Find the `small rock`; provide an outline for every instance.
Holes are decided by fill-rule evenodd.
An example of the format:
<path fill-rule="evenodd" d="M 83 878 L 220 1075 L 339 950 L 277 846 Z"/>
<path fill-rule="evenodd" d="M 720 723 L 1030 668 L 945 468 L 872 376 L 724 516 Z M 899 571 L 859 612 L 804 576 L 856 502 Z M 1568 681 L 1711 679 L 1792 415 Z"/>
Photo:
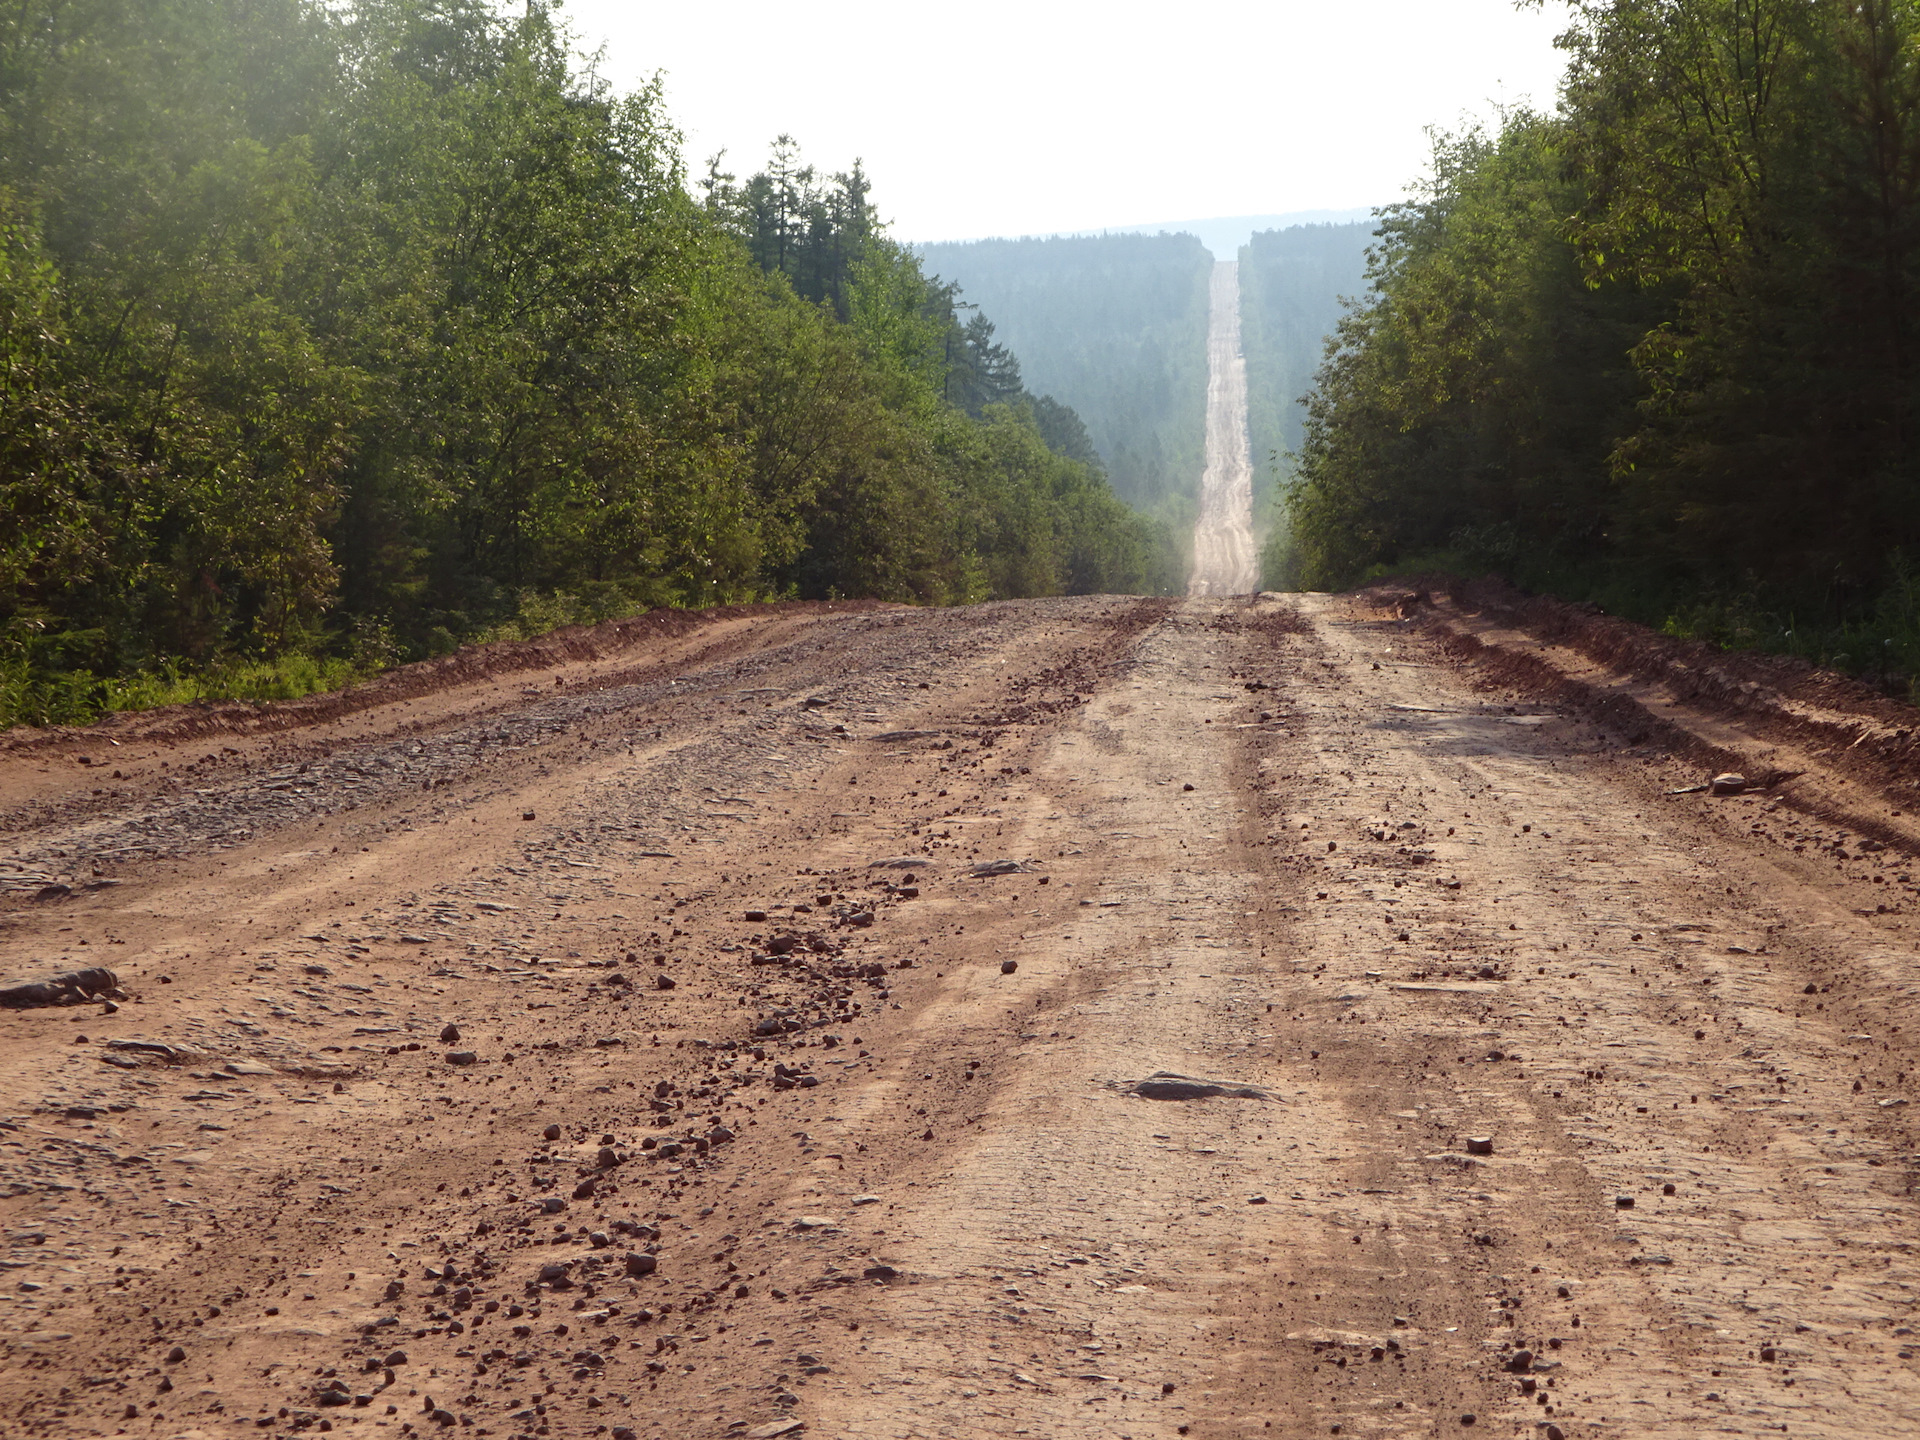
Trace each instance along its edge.
<path fill-rule="evenodd" d="M 535 811 L 531 810 L 523 811 L 522 818 L 523 821 L 533 821 L 535 818 Z"/>
<path fill-rule="evenodd" d="M 1744 776 L 1733 772 L 1727 772 L 1713 776 L 1708 787 L 1710 795 L 1720 796 L 1737 795 L 1743 793 L 1748 787 L 1748 782 Z"/>
<path fill-rule="evenodd" d="M 768 917 L 764 910 L 749 910 L 744 913 L 744 920 L 748 923 L 764 923 Z"/>
<path fill-rule="evenodd" d="M 594 1248 L 606 1248 L 612 1244 L 611 1237 L 604 1231 L 596 1230 L 589 1233 L 589 1244 Z"/>
<path fill-rule="evenodd" d="M 656 988 L 661 991 L 670 991 L 676 988 L 676 981 L 670 977 L 662 974 L 656 976 Z"/>
<path fill-rule="evenodd" d="M 1564 1430 L 1556 1424 L 1548 1423 L 1543 1429 L 1544 1440 L 1565 1440 Z"/>
<path fill-rule="evenodd" d="M 1775 1347 L 1765 1346 L 1759 1350 L 1759 1359 L 1765 1363 L 1774 1363 L 1777 1358 L 1777 1351 Z"/>
<path fill-rule="evenodd" d="M 585 1178 L 578 1183 L 572 1192 L 572 1198 L 576 1200 L 586 1200 L 592 1198 L 602 1178 L 598 1173 Z"/>
<path fill-rule="evenodd" d="M 451 1065 L 464 1067 L 473 1065 L 478 1062 L 477 1052 L 472 1051 L 453 1051 L 446 1055 L 446 1061 Z"/>
<path fill-rule="evenodd" d="M 1000 973 L 1004 975 L 1010 975 L 1016 973 L 1018 966 L 1018 962 L 1011 959 L 1002 961 L 1000 968 Z"/>
<path fill-rule="evenodd" d="M 716 1125 L 708 1131 L 706 1137 L 711 1145 L 718 1145 L 731 1142 L 735 1137 L 735 1132 L 730 1128 L 724 1125 Z"/>
<path fill-rule="evenodd" d="M 1183 792 L 1191 792 L 1196 788 L 1190 783 L 1183 783 L 1182 788 Z"/>
<path fill-rule="evenodd" d="M 1676 1194 L 1676 1185 L 1670 1181 L 1663 1184 L 1662 1194 L 1668 1196 L 1672 1196 Z"/>
<path fill-rule="evenodd" d="M 1033 873 L 1032 867 L 1025 862 L 1009 859 L 1001 859 L 996 861 L 983 862 L 970 867 L 967 873 L 970 878 L 991 878 L 1011 874 Z"/>
<path fill-rule="evenodd" d="M 563 1133 L 560 1124 L 550 1124 L 544 1128 L 542 1134 L 544 1139 L 550 1142 L 559 1140 Z"/>
<path fill-rule="evenodd" d="M 1492 1155 L 1494 1148 L 1493 1137 L 1468 1137 L 1465 1146 L 1467 1154 L 1481 1156 Z"/>
<path fill-rule="evenodd" d="M 1615 1200 L 1616 1209 L 1630 1209 L 1635 1207 L 1635 1197 L 1628 1195 L 1616 1195 Z"/>
<path fill-rule="evenodd" d="M 1268 1197 L 1264 1195 L 1255 1195 L 1248 1198 L 1248 1204 L 1255 1205 L 1264 1205 L 1269 1203 Z"/>
<path fill-rule="evenodd" d="M 539 1269 L 537 1279 L 543 1283 L 553 1283 L 568 1279 L 569 1265 L 563 1262 L 543 1264 Z"/>
<path fill-rule="evenodd" d="M 1535 1357 L 1533 1351 L 1524 1348 L 1514 1352 L 1508 1363 L 1507 1368 L 1512 1372 L 1518 1374 L 1524 1374 L 1530 1371 Z"/>
<path fill-rule="evenodd" d="M 626 1255 L 624 1263 L 626 1274 L 631 1277 L 641 1277 L 655 1273 L 658 1267 L 657 1256 L 635 1252 Z"/>
<path fill-rule="evenodd" d="M 556 1196 L 547 1196 L 540 1203 L 541 1212 L 545 1214 L 558 1214 L 565 1210 L 566 1202 L 563 1198 Z"/>
<path fill-rule="evenodd" d="M 186 1351 L 180 1345 L 174 1345 L 167 1353 L 165 1357 L 166 1363 L 175 1364 L 184 1362 L 187 1357 Z"/>
<path fill-rule="evenodd" d="M 461 1033 L 456 1025 L 449 1023 L 440 1031 L 440 1039 L 442 1043 L 449 1044 L 456 1043 L 461 1037 Z"/>
<path fill-rule="evenodd" d="M 1266 1100 L 1272 1098 L 1267 1092 L 1257 1087 L 1236 1082 L 1206 1079 L 1179 1075 L 1171 1072 L 1157 1072 L 1129 1087 L 1132 1093 L 1145 1099 L 1181 1101 L 1221 1097 Z"/>
<path fill-rule="evenodd" d="M 444 1408 L 435 1408 L 429 1417 L 432 1422 L 445 1427 L 450 1427 L 457 1424 L 457 1418 L 454 1413 Z"/>
<path fill-rule="evenodd" d="M 621 1158 L 617 1151 L 611 1146 L 602 1146 L 599 1150 L 596 1157 L 596 1163 L 602 1170 L 616 1168 L 621 1162 Z"/>
<path fill-rule="evenodd" d="M 394 1350 L 387 1355 L 381 1363 L 384 1368 L 393 1369 L 407 1365 L 409 1360 L 408 1354 L 403 1350 Z"/>

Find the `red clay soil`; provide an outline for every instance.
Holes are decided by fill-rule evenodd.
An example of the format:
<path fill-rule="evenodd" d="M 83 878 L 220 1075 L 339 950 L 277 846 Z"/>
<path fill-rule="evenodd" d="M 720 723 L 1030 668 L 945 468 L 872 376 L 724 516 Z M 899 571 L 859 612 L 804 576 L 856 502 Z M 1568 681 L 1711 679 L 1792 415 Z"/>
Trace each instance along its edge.
<path fill-rule="evenodd" d="M 1843 1437 L 1920 1432 L 1920 916 L 1904 707 L 1772 662 L 1699 654 L 1609 620 L 1468 588 L 1462 594 L 1038 600 L 949 610 L 760 607 L 442 662 L 384 693 L 239 715 L 217 734 L 141 719 L 0 751 L 0 985 L 109 967 L 118 999 L 0 1012 L 0 1437 L 469 1436 L 499 1440 L 1396 1437 Z M 1694 788 L 1730 767 L 1756 782 L 1737 796 Z"/>
<path fill-rule="evenodd" d="M 867 613 L 888 607 L 879 601 L 855 600 L 731 605 L 696 609 L 663 608 L 590 626 L 566 626 L 529 641 L 507 641 L 464 647 L 449 655 L 403 665 L 343 690 L 316 694 L 289 701 L 231 701 L 165 706 L 144 711 L 115 713 L 90 726 L 19 727 L 0 733 L 0 749 L 30 750 L 95 742 L 99 739 L 155 741 L 221 734 L 256 734 L 295 729 L 454 687 L 585 661 L 615 659 L 668 638 L 678 638 L 725 621 Z"/>

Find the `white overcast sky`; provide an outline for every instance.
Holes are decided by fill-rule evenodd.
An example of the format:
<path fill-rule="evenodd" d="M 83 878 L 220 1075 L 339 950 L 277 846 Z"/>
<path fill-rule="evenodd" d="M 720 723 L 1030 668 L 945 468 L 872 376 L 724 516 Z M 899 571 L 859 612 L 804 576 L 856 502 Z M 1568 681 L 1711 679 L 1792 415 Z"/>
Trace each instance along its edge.
<path fill-rule="evenodd" d="M 672 4 L 568 0 L 561 14 L 586 50 L 605 46 L 602 74 L 624 89 L 661 70 L 671 113 L 686 133 L 689 172 L 722 147 L 735 174 L 751 173 L 778 132 L 792 133 L 809 161 L 830 172 L 862 158 L 874 182 L 874 201 L 898 239 L 917 241 L 1084 230 L 1176 219 L 1369 206 L 1398 198 L 1424 165 L 1427 125 L 1451 127 L 1500 103 L 1551 106 L 1563 58 L 1550 43 L 1567 19 L 1561 4 L 1520 11 L 1508 0 L 1226 0 L 1206 8 L 1119 0 L 978 0 L 958 6 L 901 4 L 898 0 L 676 0 Z"/>

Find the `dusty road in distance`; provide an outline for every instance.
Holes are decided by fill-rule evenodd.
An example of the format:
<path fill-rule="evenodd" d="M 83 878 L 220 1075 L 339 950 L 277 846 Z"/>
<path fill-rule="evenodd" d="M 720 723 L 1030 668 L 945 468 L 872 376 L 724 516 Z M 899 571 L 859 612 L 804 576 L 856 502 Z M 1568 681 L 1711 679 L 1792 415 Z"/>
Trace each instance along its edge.
<path fill-rule="evenodd" d="M 1897 1435 L 1920 1430 L 1913 1087 L 1920 1070 L 1911 824 L 1897 792 L 1672 692 L 1447 602 L 1274 595 L 1251 599 L 1074 599 L 940 611 L 778 606 L 665 626 L 272 732 L 141 722 L 1 753 L 0 972 L 15 979 L 106 963 L 131 998 L 0 1016 L 0 1434 L 177 1436 L 1106 1437 Z M 1668 794 L 1700 777 L 1686 737 L 1798 776 L 1741 797 Z M 1160 1072 L 1229 1084 L 1211 1096 Z"/>
<path fill-rule="evenodd" d="M 1188 588 L 1192 596 L 1241 596 L 1259 588 L 1259 559 L 1253 533 L 1252 461 L 1248 426 L 1246 368 L 1242 345 L 1237 260 L 1215 263 L 1209 282 L 1210 312 L 1208 347 L 1209 371 L 1206 404 L 1205 455 L 1193 541 L 1193 559 Z"/>

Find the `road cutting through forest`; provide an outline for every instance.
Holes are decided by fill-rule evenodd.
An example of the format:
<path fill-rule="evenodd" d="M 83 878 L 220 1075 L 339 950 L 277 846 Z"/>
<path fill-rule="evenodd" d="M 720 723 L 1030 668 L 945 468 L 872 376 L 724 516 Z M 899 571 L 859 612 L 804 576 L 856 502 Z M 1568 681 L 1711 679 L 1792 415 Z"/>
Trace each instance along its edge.
<path fill-rule="evenodd" d="M 1205 460 L 1199 491 L 1199 511 L 1194 530 L 1194 554 L 1188 589 L 1194 596 L 1229 596 L 1250 593 L 1259 587 L 1259 566 L 1252 525 L 1252 467 L 1248 417 L 1246 369 L 1241 340 L 1240 294 L 1237 261 L 1216 262 L 1209 280 L 1208 386 L 1206 403 Z"/>
<path fill-rule="evenodd" d="M 1371 595 L 1064 599 L 971 607 L 769 606 L 627 624 L 435 670 L 333 703 L 135 716 L 95 730 L 15 736 L 0 757 L 0 974 L 11 983 L 106 967 L 119 997 L 0 1012 L 0 1435 L 717 1437 L 1834 1436 L 1910 1433 L 1920 1421 L 1913 1090 L 1920 1068 L 1909 780 L 1858 758 L 1909 743 L 1900 708 L 1861 703 L 1856 744 L 1814 743 L 1844 718 L 1795 693 L 1763 724 L 1752 683 L 1715 693 L 1703 665 L 1666 685 L 1517 612 L 1385 590 Z M 1739 794 L 1703 792 L 1703 760 L 1748 766 Z"/>

